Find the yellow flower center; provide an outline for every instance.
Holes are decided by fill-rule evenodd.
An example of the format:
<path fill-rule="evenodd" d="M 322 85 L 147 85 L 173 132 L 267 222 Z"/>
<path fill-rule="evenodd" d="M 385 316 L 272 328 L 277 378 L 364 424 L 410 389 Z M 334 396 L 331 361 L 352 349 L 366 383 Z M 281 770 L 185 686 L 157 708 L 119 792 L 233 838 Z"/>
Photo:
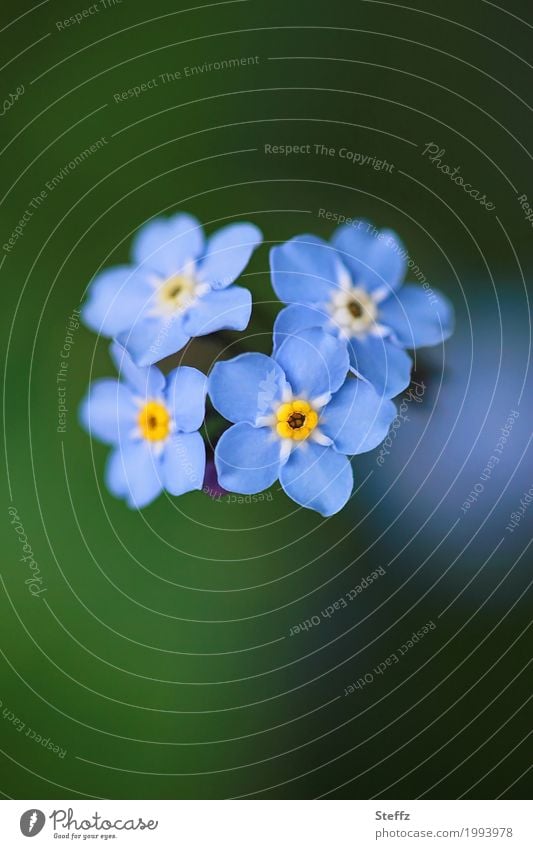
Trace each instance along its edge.
<path fill-rule="evenodd" d="M 173 312 L 184 308 L 190 304 L 194 298 L 194 293 L 196 286 L 194 279 L 185 275 L 177 274 L 169 278 L 163 282 L 158 291 L 159 300 L 161 305 L 166 312 Z"/>
<path fill-rule="evenodd" d="M 170 432 L 170 427 L 171 421 L 169 412 L 163 404 L 153 401 L 148 401 L 142 408 L 138 417 L 138 423 L 143 437 L 150 441 L 156 441 L 165 439 Z"/>
<path fill-rule="evenodd" d="M 276 413 L 276 432 L 281 437 L 301 441 L 306 439 L 316 427 L 318 422 L 318 416 L 316 412 L 307 401 L 301 400 L 295 400 L 290 402 L 281 404 Z"/>

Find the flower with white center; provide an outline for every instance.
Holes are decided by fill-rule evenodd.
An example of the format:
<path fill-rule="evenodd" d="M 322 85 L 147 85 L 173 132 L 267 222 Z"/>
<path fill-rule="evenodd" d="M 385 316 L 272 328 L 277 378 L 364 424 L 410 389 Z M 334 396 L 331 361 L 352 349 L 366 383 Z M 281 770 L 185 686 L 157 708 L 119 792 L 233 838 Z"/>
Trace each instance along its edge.
<path fill-rule="evenodd" d="M 297 236 L 282 245 L 274 247 L 270 253 L 272 285 L 278 297 L 288 305 L 277 317 L 274 329 L 275 348 L 289 335 L 314 326 L 318 326 L 346 341 L 352 371 L 372 384 L 379 394 L 393 398 L 409 384 L 412 362 L 406 350 L 440 343 L 451 335 L 453 328 L 453 309 L 447 298 L 436 290 L 413 285 L 402 285 L 409 259 L 398 237 L 391 231 L 378 231 L 365 221 L 355 221 L 337 228 L 330 244 L 312 235 Z"/>
<path fill-rule="evenodd" d="M 139 366 L 150 365 L 182 349 L 192 337 L 206 335 L 222 329 L 243 330 L 249 322 L 251 311 L 251 295 L 247 289 L 232 285 L 247 265 L 253 251 L 261 241 L 262 235 L 256 226 L 246 223 L 235 223 L 222 228 L 206 240 L 200 222 L 192 216 L 180 213 L 169 218 L 156 218 L 142 227 L 134 239 L 132 249 L 132 264 L 113 267 L 98 274 L 89 287 L 88 299 L 82 310 L 82 319 L 90 328 L 105 336 L 117 338 Z"/>

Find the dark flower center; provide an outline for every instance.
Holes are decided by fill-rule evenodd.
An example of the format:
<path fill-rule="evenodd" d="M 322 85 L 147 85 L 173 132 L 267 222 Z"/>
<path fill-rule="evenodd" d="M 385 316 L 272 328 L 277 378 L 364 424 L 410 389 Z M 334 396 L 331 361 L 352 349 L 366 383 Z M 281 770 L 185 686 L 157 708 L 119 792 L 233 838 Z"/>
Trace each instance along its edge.
<path fill-rule="evenodd" d="M 289 426 L 293 429 L 298 429 L 304 426 L 306 417 L 303 413 L 299 412 L 293 412 L 289 417 L 287 421 Z"/>
<path fill-rule="evenodd" d="M 363 311 L 362 307 L 360 303 L 357 299 L 353 299 L 348 305 L 348 309 L 351 314 L 354 318 L 359 318 L 363 315 Z"/>
<path fill-rule="evenodd" d="M 180 294 L 182 290 L 182 286 L 180 285 L 175 285 L 168 293 L 168 295 L 170 299 L 176 299 Z"/>

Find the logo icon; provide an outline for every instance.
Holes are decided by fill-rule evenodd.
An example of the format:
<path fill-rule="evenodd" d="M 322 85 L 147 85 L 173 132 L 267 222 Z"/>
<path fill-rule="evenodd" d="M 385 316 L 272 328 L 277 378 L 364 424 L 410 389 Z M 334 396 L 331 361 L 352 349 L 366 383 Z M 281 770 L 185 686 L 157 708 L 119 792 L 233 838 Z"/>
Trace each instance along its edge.
<path fill-rule="evenodd" d="M 46 818 L 43 812 L 37 809 L 30 809 L 22 814 L 20 821 L 20 828 L 23 835 L 27 837 L 32 837 L 37 835 L 41 831 L 45 824 Z"/>

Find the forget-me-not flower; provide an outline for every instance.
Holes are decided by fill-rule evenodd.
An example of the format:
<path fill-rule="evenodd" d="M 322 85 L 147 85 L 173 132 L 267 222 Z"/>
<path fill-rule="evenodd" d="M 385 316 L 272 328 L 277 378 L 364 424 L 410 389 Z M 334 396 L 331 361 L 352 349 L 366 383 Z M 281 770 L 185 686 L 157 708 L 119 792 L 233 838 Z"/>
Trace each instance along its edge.
<path fill-rule="evenodd" d="M 165 377 L 156 366 L 137 368 L 124 348 L 114 341 L 111 347 L 111 353 L 122 380 L 101 379 L 92 383 L 80 409 L 81 422 L 91 435 L 112 447 L 105 470 L 106 485 L 112 494 L 125 500 L 131 508 L 141 508 L 151 503 L 164 489 L 174 496 L 202 488 L 205 468 L 205 444 L 198 430 L 204 421 L 207 378 L 199 370 L 185 366 L 176 368 Z"/>
<path fill-rule="evenodd" d="M 132 264 L 112 267 L 97 275 L 90 286 L 88 299 L 82 310 L 82 320 L 93 330 L 105 336 L 117 338 L 139 366 L 152 364 L 182 349 L 192 337 L 206 335 L 221 329 L 244 330 L 249 321 L 251 312 L 251 296 L 249 290 L 232 284 L 245 268 L 253 251 L 263 238 L 259 229 L 250 223 L 236 223 L 225 226 L 206 240 L 200 222 L 191 215 L 179 213 L 169 218 L 156 218 L 142 227 L 134 238 L 131 254 Z"/>
<path fill-rule="evenodd" d="M 439 343 L 448 338 L 453 329 L 453 308 L 447 299 L 434 289 L 427 289 L 420 285 L 402 285 L 408 264 L 408 257 L 397 235 L 388 230 L 379 231 L 365 221 L 356 221 L 341 226 L 335 231 L 330 244 L 312 235 L 300 235 L 270 251 L 271 274 L 273 287 L 280 300 L 289 305 L 278 314 L 274 329 L 275 343 L 286 334 L 317 325 L 345 340 L 349 351 L 351 369 L 372 384 L 380 395 L 393 398 L 409 384 L 412 362 L 406 350 Z"/>
<path fill-rule="evenodd" d="M 393 402 L 380 397 L 368 383 L 348 375 L 349 362 L 346 343 L 316 326 L 284 337 L 272 357 L 257 353 L 245 353 L 231 360 L 216 363 L 209 377 L 209 393 L 214 407 L 233 424 L 221 437 L 214 451 L 219 483 L 227 490 L 243 494 L 253 494 L 270 487 L 278 478 L 286 494 L 298 504 L 328 516 L 340 510 L 350 497 L 353 485 L 352 469 L 347 456 L 371 450 L 383 440 L 396 413 Z"/>

